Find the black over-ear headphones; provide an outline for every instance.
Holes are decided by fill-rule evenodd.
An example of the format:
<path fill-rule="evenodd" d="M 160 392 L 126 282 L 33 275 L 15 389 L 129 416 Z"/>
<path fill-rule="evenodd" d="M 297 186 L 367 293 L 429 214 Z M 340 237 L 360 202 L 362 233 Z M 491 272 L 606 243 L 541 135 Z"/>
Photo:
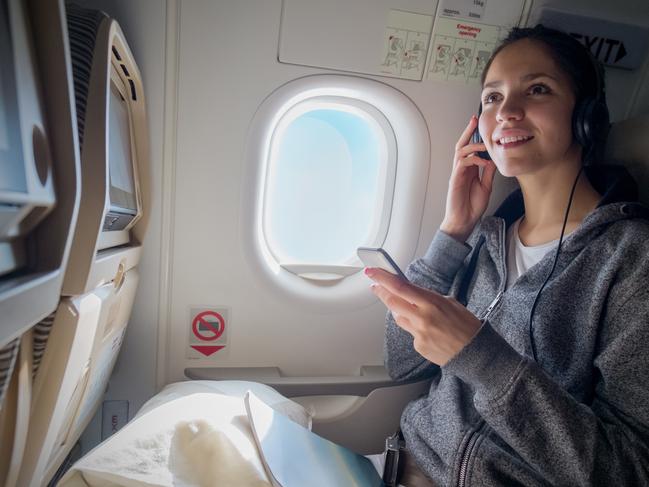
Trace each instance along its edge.
<path fill-rule="evenodd" d="M 583 148 L 583 155 L 582 159 L 585 165 L 593 162 L 593 156 L 597 150 L 602 149 L 608 132 L 610 123 L 605 91 L 604 86 L 604 74 L 602 66 L 589 51 L 588 56 L 592 66 L 592 70 L 595 74 L 596 88 L 596 92 L 595 96 L 587 96 L 577 101 L 573 111 L 572 122 L 573 135 L 576 140 Z"/>

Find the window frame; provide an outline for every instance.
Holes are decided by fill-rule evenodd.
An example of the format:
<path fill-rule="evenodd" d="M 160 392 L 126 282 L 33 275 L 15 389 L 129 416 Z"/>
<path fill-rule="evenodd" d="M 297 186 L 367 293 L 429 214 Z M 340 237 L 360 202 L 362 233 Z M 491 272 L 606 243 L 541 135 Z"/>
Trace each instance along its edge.
<path fill-rule="evenodd" d="M 266 245 L 262 223 L 263 199 L 269 149 L 275 127 L 287 110 L 304 100 L 317 97 L 340 97 L 359 100 L 376 108 L 387 120 L 394 133 L 397 155 L 395 180 L 387 229 L 382 245 L 402 268 L 412 259 L 417 248 L 423 216 L 430 164 L 430 137 L 425 119 L 411 99 L 394 87 L 379 81 L 352 75 L 320 74 L 294 79 L 280 86 L 262 100 L 251 120 L 244 148 L 244 171 L 242 179 L 240 229 L 243 255 L 257 285 L 266 292 L 273 294 L 280 302 L 301 308 L 308 312 L 333 313 L 357 309 L 376 303 L 377 298 L 369 289 L 369 281 L 361 271 L 362 264 L 342 266 L 333 273 L 307 269 L 287 269 L 279 264 Z"/>

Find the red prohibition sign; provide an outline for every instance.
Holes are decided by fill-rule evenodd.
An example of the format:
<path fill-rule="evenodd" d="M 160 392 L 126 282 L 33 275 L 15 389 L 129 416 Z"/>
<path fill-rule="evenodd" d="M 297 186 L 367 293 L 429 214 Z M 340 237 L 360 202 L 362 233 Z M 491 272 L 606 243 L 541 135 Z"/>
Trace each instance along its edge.
<path fill-rule="evenodd" d="M 198 314 L 194 319 L 192 323 L 192 330 L 195 336 L 201 340 L 208 341 L 213 341 L 218 339 L 223 333 L 225 329 L 225 320 L 220 314 L 213 311 L 205 311 Z M 212 336 L 205 336 L 200 333 L 199 325 L 202 325 L 215 334 Z M 216 323 L 207 320 L 206 317 L 216 318 L 221 326 L 216 328 Z"/>

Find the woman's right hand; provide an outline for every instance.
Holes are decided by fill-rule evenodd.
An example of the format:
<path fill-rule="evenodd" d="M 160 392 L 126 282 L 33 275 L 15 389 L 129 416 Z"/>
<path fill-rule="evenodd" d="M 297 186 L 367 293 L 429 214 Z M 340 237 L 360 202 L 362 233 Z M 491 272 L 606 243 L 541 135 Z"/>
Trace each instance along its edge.
<path fill-rule="evenodd" d="M 487 207 L 492 188 L 496 167 L 493 161 L 480 158 L 476 152 L 486 150 L 484 143 L 474 144 L 470 143 L 472 135 L 478 124 L 478 118 L 474 115 L 456 144 L 453 168 L 451 174 L 447 196 L 445 216 L 440 229 L 451 236 L 462 242 L 466 240 L 485 211 Z M 483 168 L 482 179 L 479 172 L 479 167 Z"/>

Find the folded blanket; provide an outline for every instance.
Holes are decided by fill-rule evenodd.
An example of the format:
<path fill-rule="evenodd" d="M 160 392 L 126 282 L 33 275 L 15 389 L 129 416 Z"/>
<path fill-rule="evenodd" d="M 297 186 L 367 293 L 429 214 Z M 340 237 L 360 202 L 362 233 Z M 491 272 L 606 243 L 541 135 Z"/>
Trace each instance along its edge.
<path fill-rule="evenodd" d="M 263 468 L 247 417 L 243 400 L 238 394 L 233 396 L 212 392 L 195 392 L 181 395 L 177 386 L 172 384 L 170 391 L 151 400 L 132 421 L 77 462 L 58 485 L 62 487 L 88 486 L 93 487 L 121 486 L 126 487 L 211 487 L 215 486 L 270 487 L 270 483 Z M 267 404 L 285 414 L 287 407 L 294 417 L 302 407 L 271 390 L 273 395 L 267 395 Z M 310 427 L 310 416 L 302 409 L 305 416 L 297 421 Z M 189 389 L 194 391 L 199 384 L 189 384 Z M 259 390 L 259 383 L 251 388 Z"/>

